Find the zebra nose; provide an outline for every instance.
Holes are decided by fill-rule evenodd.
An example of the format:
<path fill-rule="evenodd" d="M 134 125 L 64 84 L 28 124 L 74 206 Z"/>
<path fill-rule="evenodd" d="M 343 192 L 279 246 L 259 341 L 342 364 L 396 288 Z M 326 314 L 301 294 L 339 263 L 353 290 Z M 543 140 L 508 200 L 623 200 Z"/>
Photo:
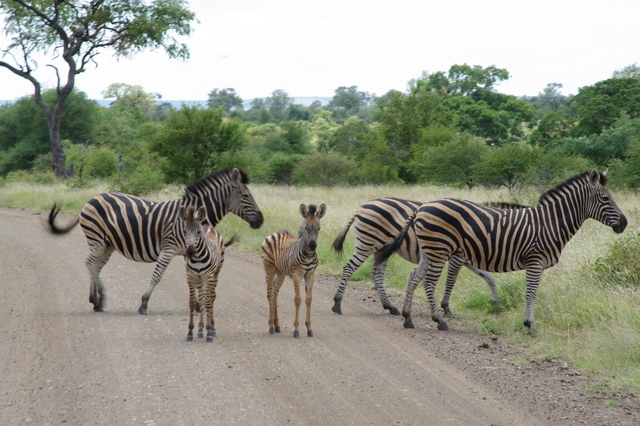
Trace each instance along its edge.
<path fill-rule="evenodd" d="M 625 215 L 621 213 L 619 220 L 612 227 L 615 233 L 622 233 L 626 228 L 628 223 Z"/>
<path fill-rule="evenodd" d="M 186 251 L 186 255 L 190 261 L 193 257 L 195 253 L 195 250 L 193 246 L 188 246 Z"/>
<path fill-rule="evenodd" d="M 317 248 L 317 241 L 315 240 L 311 240 L 309 243 L 309 247 L 314 250 Z"/>

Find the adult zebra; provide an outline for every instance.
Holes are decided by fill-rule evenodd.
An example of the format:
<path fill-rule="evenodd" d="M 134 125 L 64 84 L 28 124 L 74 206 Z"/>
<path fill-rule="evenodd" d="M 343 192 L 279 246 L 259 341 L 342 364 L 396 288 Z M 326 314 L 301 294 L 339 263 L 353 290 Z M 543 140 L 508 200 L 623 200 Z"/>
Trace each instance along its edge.
<path fill-rule="evenodd" d="M 538 207 L 509 210 L 496 208 L 458 199 L 442 199 L 423 204 L 408 221 L 398 237 L 376 256 L 375 264 L 380 265 L 397 249 L 410 226 L 414 227 L 424 257 L 409 276 L 403 312 L 405 327 L 412 328 L 411 311 L 413 293 L 418 283 L 424 278 L 424 286 L 430 305 L 432 320 L 438 323 L 438 329 L 445 330 L 449 328 L 441 318 L 434 299 L 434 290 L 446 260 L 457 259 L 491 272 L 508 272 L 525 269 L 527 286 L 524 323 L 532 335 L 536 335 L 534 320 L 534 306 L 542 271 L 558 263 L 563 248 L 589 217 L 611 227 L 617 233 L 623 232 L 627 225 L 627 219 L 616 204 L 607 188 L 605 174 L 592 170 L 569 179 L 540 196 Z"/>
<path fill-rule="evenodd" d="M 342 314 L 341 304 L 348 280 L 363 263 L 371 256 L 382 250 L 402 229 L 407 220 L 423 203 L 406 199 L 391 197 L 382 197 L 371 200 L 359 207 L 354 215 L 337 236 L 332 245 L 333 249 L 339 253 L 343 254 L 343 245 L 347 234 L 353 223 L 356 240 L 355 252 L 343 268 L 342 276 L 334 297 L 333 312 Z M 418 264 L 421 257 L 421 251 L 412 225 L 397 249 L 397 254 L 409 262 Z M 394 315 L 400 315 L 400 311 L 390 302 L 384 288 L 384 273 L 388 262 L 384 261 L 373 268 L 372 275 L 374 283 L 380 297 L 382 307 Z M 445 292 L 441 303 L 445 316 L 454 316 L 449 307 L 450 296 L 458 273 L 463 264 L 452 261 L 449 265 Z M 493 275 L 470 265 L 465 265 L 485 280 L 490 287 L 494 308 L 499 310 L 499 300 Z M 521 208 L 526 206 L 496 202 L 496 206 L 507 208 Z"/>
<path fill-rule="evenodd" d="M 228 212 L 232 212 L 249 223 L 252 229 L 259 229 L 263 222 L 263 216 L 247 186 L 249 179 L 247 172 L 235 167 L 230 167 L 211 174 L 187 186 L 184 195 L 181 199 L 164 202 L 157 202 L 126 194 L 113 192 L 101 194 L 89 200 L 82 210 L 77 221 L 65 228 L 58 227 L 54 224 L 58 209 L 54 203 L 49 216 L 49 224 L 52 234 L 62 234 L 68 232 L 79 222 L 88 241 L 90 252 L 86 262 L 90 275 L 90 301 L 94 306 L 95 311 L 104 311 L 105 293 L 99 274 L 113 253 L 117 251 L 127 258 L 139 262 L 157 262 L 148 288 L 142 297 L 139 314 L 148 314 L 147 305 L 154 288 L 160 280 L 166 268 L 175 255 L 185 255 L 186 246 L 178 217 L 181 206 L 205 207 L 207 222 L 212 226 L 216 226 Z"/>

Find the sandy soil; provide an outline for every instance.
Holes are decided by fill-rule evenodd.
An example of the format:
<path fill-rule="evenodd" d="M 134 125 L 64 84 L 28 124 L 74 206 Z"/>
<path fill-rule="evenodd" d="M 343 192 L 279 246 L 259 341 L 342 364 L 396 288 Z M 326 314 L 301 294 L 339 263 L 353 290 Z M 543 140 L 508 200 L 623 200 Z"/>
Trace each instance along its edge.
<path fill-rule="evenodd" d="M 488 337 L 463 333 L 454 321 L 449 321 L 452 331 L 440 333 L 431 326 L 423 306 L 414 306 L 415 330 L 404 330 L 401 319 L 384 313 L 373 290 L 359 283 L 351 283 L 344 298 L 342 316 L 331 313 L 332 299 L 338 280 L 329 276 L 316 279 L 312 312 L 315 337 L 293 338 L 293 291 L 290 281 L 285 282 L 279 301 L 282 334 L 268 335 L 266 288 L 259 257 L 229 249 L 221 276 L 215 308 L 217 336 L 211 344 L 201 339 L 187 343 L 188 294 L 182 258 L 174 259 L 150 300 L 148 317 L 137 314 L 140 298 L 150 279 L 154 264 L 134 263 L 115 253 L 102 275 L 108 294 L 106 313 L 94 313 L 88 299 L 88 274 L 84 262 L 89 249 L 79 226 L 66 236 L 51 236 L 43 228 L 45 213 L 0 209 L 0 425 L 46 424 L 101 425 L 280 425 L 285 424 L 398 425 L 623 425 L 640 424 L 637 400 L 617 399 L 591 390 L 592 379 L 561 362 L 517 361 L 517 350 L 498 340 L 491 340 L 490 348 L 479 347 Z"/>

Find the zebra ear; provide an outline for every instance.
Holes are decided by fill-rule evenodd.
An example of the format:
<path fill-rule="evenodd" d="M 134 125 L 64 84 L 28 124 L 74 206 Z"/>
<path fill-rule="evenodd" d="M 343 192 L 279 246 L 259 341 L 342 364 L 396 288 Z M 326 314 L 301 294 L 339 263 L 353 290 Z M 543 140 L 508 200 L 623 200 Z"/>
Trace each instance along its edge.
<path fill-rule="evenodd" d="M 600 181 L 601 175 L 599 171 L 595 169 L 594 169 L 590 172 L 589 177 L 589 183 L 593 186 L 595 186 L 600 183 Z"/>
<path fill-rule="evenodd" d="M 303 218 L 307 218 L 309 213 L 308 210 L 307 206 L 305 204 L 301 204 L 300 207 L 300 212 Z"/>
<path fill-rule="evenodd" d="M 206 208 L 203 206 L 202 206 L 197 210 L 196 215 L 196 221 L 201 222 L 203 222 L 206 218 Z"/>
<path fill-rule="evenodd" d="M 231 172 L 231 179 L 234 181 L 238 183 L 240 183 L 242 178 L 241 174 L 238 168 L 234 167 Z"/>
<path fill-rule="evenodd" d="M 319 207 L 317 212 L 315 216 L 316 216 L 317 219 L 320 219 L 325 215 L 326 211 L 326 206 L 325 204 L 321 204 Z"/>
<path fill-rule="evenodd" d="M 179 214 L 180 218 L 184 221 L 188 221 L 189 218 L 188 215 L 187 209 L 183 206 L 181 206 L 179 210 Z"/>

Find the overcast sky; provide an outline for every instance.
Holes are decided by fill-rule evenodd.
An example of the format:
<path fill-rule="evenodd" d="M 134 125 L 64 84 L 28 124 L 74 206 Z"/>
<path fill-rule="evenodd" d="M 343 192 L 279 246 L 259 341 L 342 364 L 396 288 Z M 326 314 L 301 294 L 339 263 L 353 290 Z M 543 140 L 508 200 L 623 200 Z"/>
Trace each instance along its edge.
<path fill-rule="evenodd" d="M 632 0 L 347 0 L 190 0 L 189 7 L 199 19 L 190 38 L 184 40 L 190 48 L 191 58 L 185 62 L 168 58 L 161 52 L 147 52 L 117 62 L 108 50 L 97 57 L 98 67 L 90 66 L 87 72 L 78 76 L 75 86 L 93 99 L 103 99 L 101 93 L 112 83 L 139 85 L 146 91 L 160 94 L 164 100 L 206 100 L 211 89 L 234 88 L 243 99 L 268 96 L 275 90 L 282 89 L 292 97 L 331 97 L 339 86 L 358 86 L 359 90 L 380 96 L 392 89 L 405 91 L 409 80 L 420 77 L 422 72 L 447 71 L 454 63 L 507 68 L 511 78 L 497 87 L 500 92 L 517 96 L 538 94 L 551 82 L 562 83 L 564 95 L 577 93 L 579 88 L 609 78 L 615 70 L 640 61 L 640 0 Z M 31 84 L 0 67 L 0 100 L 11 100 L 34 93 Z M 0 37 L 0 47 L 6 44 Z"/>

